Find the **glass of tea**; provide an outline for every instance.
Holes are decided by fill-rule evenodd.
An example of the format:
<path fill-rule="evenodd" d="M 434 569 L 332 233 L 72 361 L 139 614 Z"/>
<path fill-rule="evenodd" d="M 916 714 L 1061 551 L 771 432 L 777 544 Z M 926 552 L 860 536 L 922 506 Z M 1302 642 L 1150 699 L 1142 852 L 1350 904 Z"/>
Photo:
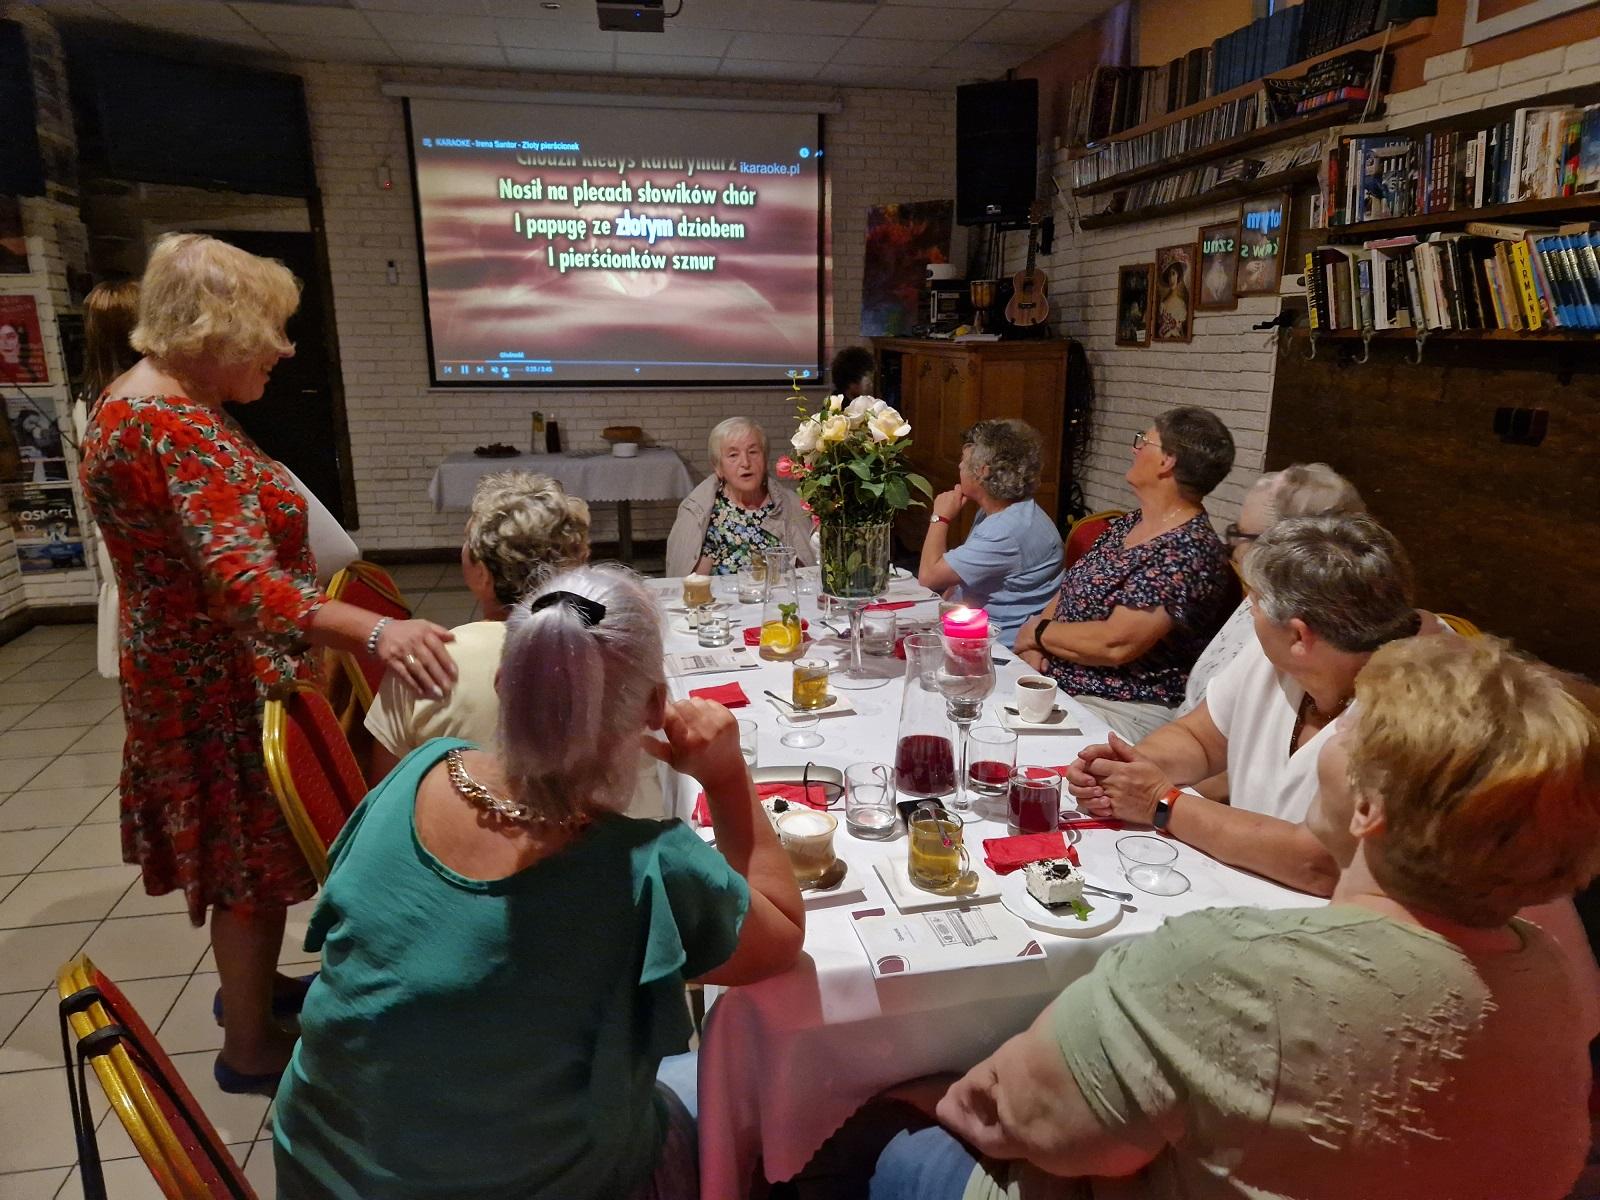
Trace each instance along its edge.
<path fill-rule="evenodd" d="M 1008 808 L 1008 828 L 1012 835 L 1029 834 L 1053 831 L 1060 827 L 1061 777 L 1056 771 L 1043 767 L 1022 767 L 1013 771 L 1010 777 Z"/>
<path fill-rule="evenodd" d="M 802 710 L 813 710 L 827 707 L 830 698 L 828 690 L 828 662 L 815 659 L 801 659 L 794 664 L 792 683 L 792 702 L 795 707 Z"/>
<path fill-rule="evenodd" d="M 908 876 L 913 885 L 926 890 L 944 890 L 954 887 L 970 868 L 968 853 L 962 843 L 962 823 L 958 817 L 941 808 L 929 804 L 918 807 L 908 822 Z"/>
<path fill-rule="evenodd" d="M 998 726 L 980 726 L 971 730 L 969 744 L 968 788 L 975 796 L 994 798 L 1008 795 L 1011 779 L 1015 765 L 1018 736 L 1015 732 Z"/>

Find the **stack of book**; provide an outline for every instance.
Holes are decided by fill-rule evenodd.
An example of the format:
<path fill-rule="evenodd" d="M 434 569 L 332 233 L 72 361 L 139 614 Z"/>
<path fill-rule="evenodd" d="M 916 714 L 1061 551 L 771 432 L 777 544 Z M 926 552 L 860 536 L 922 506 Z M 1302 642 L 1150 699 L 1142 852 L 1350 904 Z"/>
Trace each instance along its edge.
<path fill-rule="evenodd" d="M 1600 192 L 1600 104 L 1584 106 L 1527 106 L 1486 128 L 1341 137 L 1329 155 L 1325 177 L 1324 207 L 1332 226 Z"/>
<path fill-rule="evenodd" d="M 1307 55 L 1301 54 L 1301 35 L 1304 6 L 1284 7 L 1213 42 L 1215 66 L 1215 93 L 1225 92 L 1273 73 L 1283 71 Z"/>
<path fill-rule="evenodd" d="M 1377 30 L 1381 6 L 1378 0 L 1304 0 L 1299 31 L 1298 58 L 1303 59 L 1326 53 L 1348 43 L 1368 36 Z"/>
<path fill-rule="evenodd" d="M 1545 329 L 1600 330 L 1600 235 L 1587 225 L 1553 229 L 1473 221 L 1460 233 L 1435 232 L 1420 240 L 1414 235 L 1369 241 L 1361 247 L 1320 246 L 1305 258 L 1308 311 L 1311 328 L 1317 331 L 1380 331 L 1389 329 L 1537 331 Z"/>

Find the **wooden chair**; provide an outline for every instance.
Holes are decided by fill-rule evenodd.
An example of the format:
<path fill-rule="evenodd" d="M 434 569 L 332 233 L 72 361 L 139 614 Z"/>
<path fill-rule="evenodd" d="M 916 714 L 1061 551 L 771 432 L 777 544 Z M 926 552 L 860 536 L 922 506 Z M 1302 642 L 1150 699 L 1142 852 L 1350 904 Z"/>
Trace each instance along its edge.
<path fill-rule="evenodd" d="M 1463 617 L 1442 613 L 1435 613 L 1438 619 L 1460 636 L 1471 638 L 1478 638 L 1483 636 L 1482 631 L 1475 623 Z"/>
<path fill-rule="evenodd" d="M 263 750 L 268 779 L 295 839 L 319 883 L 327 878 L 329 848 L 368 789 L 362 770 L 327 699 L 310 685 L 299 684 L 286 697 L 267 700 L 263 713 Z"/>
<path fill-rule="evenodd" d="M 168 1200 L 257 1200 L 256 1194 L 157 1039 L 118 987 L 82 955 L 58 971 L 59 1019 L 85 1200 L 104 1200 L 106 1194 L 88 1095 L 86 1066 L 91 1066 L 107 1098 L 162 1193 Z"/>
<path fill-rule="evenodd" d="M 1086 554 L 1113 520 L 1125 514 L 1125 510 L 1110 509 L 1080 517 L 1071 523 L 1063 547 L 1063 569 L 1069 568 Z"/>

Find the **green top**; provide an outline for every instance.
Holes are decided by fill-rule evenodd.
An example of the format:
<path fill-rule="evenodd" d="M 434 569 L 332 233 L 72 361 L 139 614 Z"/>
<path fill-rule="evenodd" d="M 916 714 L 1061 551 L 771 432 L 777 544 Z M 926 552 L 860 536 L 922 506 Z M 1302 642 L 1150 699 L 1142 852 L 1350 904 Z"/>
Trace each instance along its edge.
<path fill-rule="evenodd" d="M 331 850 L 332 869 L 309 929 L 305 948 L 323 951 L 322 970 L 306 998 L 299 1042 L 277 1097 L 274 1137 L 280 1194 L 395 1200 L 610 1199 L 628 1195 L 650 1176 L 666 1126 L 653 1081 L 661 1057 L 686 1051 L 692 1030 L 682 984 L 730 958 L 750 899 L 745 880 L 682 823 L 605 816 L 564 850 L 502 880 L 472 880 L 453 872 L 423 847 L 412 820 L 418 785 L 449 749 L 471 744 L 441 737 L 418 747 L 362 802 Z"/>
<path fill-rule="evenodd" d="M 1073 983 L 1053 1005 L 1054 1028 L 1063 1056 L 1091 1111 L 1116 1138 L 1157 1155 L 1143 1171 L 1125 1180 L 1093 1179 L 1094 1200 L 1420 1200 L 1551 1200 L 1565 1195 L 1583 1163 L 1589 1140 L 1587 1035 L 1573 972 L 1559 947 L 1535 925 L 1514 922 L 1524 942 L 1519 951 L 1473 957 L 1433 932 L 1350 905 L 1307 910 L 1215 909 L 1169 919 L 1155 932 L 1112 948 L 1090 975 Z M 976 1169 L 965 1197 L 1076 1197 L 1085 1189 L 1026 1167 L 991 1164 Z"/>

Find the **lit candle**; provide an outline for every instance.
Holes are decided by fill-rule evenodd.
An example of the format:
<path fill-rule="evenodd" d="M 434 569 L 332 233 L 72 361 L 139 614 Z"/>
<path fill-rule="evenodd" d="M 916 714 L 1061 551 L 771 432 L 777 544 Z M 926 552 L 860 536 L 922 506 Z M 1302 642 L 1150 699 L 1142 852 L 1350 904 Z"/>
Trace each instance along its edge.
<path fill-rule="evenodd" d="M 973 639 L 987 638 L 989 631 L 989 620 L 987 612 L 982 609 L 974 609 L 962 606 L 952 610 L 942 618 L 943 633 L 950 638 Z"/>

